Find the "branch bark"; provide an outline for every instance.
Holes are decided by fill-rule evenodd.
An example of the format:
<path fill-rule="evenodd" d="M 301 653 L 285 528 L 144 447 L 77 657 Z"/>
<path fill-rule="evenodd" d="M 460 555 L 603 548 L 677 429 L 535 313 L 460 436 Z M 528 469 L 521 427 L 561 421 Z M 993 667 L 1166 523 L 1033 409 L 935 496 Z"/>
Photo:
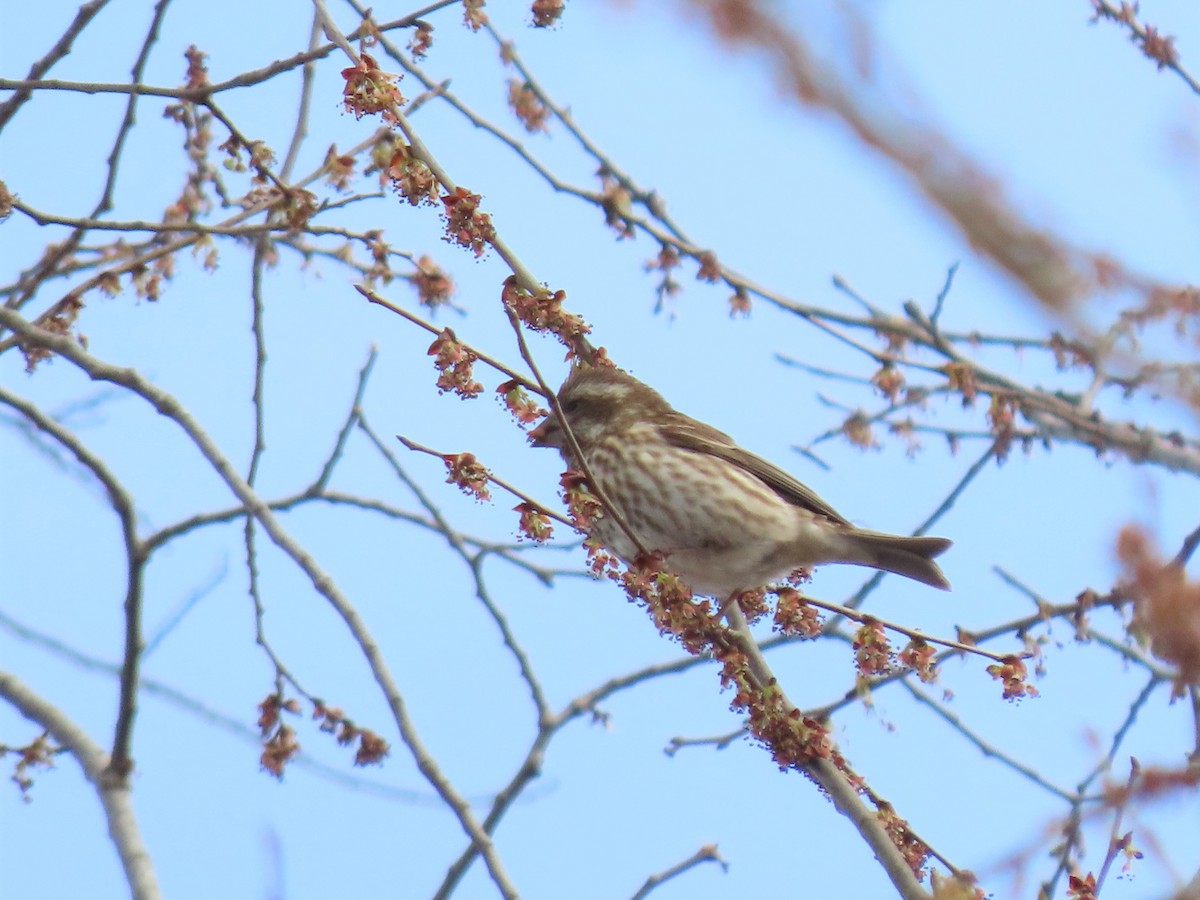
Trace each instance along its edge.
<path fill-rule="evenodd" d="M 0 697 L 6 700 L 26 718 L 48 731 L 58 743 L 67 748 L 79 763 L 86 777 L 96 791 L 106 818 L 110 837 L 119 855 L 133 900 L 159 900 L 161 896 L 151 859 L 141 837 L 130 799 L 130 788 L 126 779 L 112 776 L 109 756 L 81 729 L 60 710 L 10 673 L 0 670 Z"/>

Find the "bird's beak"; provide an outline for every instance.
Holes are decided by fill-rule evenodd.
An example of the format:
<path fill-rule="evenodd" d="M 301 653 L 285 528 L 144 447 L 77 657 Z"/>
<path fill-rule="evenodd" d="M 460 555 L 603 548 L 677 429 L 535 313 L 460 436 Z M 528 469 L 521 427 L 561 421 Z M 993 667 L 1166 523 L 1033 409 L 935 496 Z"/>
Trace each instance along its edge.
<path fill-rule="evenodd" d="M 549 415 L 534 428 L 527 433 L 528 438 L 534 447 L 560 448 L 561 430 L 553 415 Z"/>

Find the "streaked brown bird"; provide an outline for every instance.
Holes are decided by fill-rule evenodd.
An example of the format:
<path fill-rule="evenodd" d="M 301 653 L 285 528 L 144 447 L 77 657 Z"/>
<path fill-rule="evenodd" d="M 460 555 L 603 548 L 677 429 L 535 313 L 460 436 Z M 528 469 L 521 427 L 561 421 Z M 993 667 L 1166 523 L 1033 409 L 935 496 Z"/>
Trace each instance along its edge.
<path fill-rule="evenodd" d="M 617 368 L 576 366 L 558 391 L 559 405 L 601 491 L 619 511 L 645 550 L 663 552 L 666 565 L 696 592 L 723 599 L 781 578 L 799 568 L 829 563 L 860 565 L 895 573 L 944 590 L 951 586 L 933 559 L 952 545 L 945 538 L 901 536 L 858 529 L 799 481 L 772 464 L 738 446 L 729 436 L 672 408 L 658 392 Z M 593 524 L 591 536 L 628 563 L 641 554 L 637 546 L 612 516 L 603 516 Z M 560 423 L 552 413 L 528 434 L 534 446 L 558 448 L 569 467 L 580 468 Z"/>

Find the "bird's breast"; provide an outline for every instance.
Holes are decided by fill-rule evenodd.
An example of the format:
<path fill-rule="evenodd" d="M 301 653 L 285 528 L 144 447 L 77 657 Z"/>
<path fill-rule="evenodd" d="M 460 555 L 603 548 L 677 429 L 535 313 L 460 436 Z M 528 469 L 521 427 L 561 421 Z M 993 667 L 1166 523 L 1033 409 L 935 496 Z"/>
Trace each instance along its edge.
<path fill-rule="evenodd" d="M 633 430 L 598 443 L 589 455 L 588 465 L 610 502 L 614 503 L 649 551 L 713 550 L 763 541 L 789 541 L 798 527 L 797 510 L 748 471 L 721 458 L 668 444 L 650 430 Z M 607 543 L 605 534 L 595 535 Z"/>

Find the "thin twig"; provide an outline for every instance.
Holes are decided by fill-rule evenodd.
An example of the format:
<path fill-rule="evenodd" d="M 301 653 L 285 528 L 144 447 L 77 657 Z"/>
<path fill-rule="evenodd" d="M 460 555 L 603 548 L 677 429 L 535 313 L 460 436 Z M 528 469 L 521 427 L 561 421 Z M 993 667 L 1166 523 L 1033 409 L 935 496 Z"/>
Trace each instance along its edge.
<path fill-rule="evenodd" d="M 535 508 L 540 512 L 571 528 L 575 527 L 571 521 L 551 508 L 539 502 L 512 485 L 488 471 L 486 475 L 488 481 L 496 485 L 526 503 Z M 402 435 L 396 435 L 397 440 L 410 450 L 430 455 L 445 461 L 448 455 L 413 441 Z"/>
<path fill-rule="evenodd" d="M 650 875 L 640 889 L 632 896 L 631 900 L 643 900 L 654 890 L 663 884 L 696 867 L 706 862 L 714 862 L 719 864 L 723 872 L 728 872 L 728 863 L 719 855 L 716 844 L 709 844 L 701 847 L 691 856 L 661 872 Z"/>
<path fill-rule="evenodd" d="M 412 313 L 378 295 L 375 291 L 364 285 L 360 284 L 354 286 L 356 290 L 372 303 L 387 309 L 435 335 L 441 335 L 444 330 L 429 323 Z M 544 396 L 543 388 L 536 383 L 529 380 L 501 362 L 469 345 L 464 344 L 476 358 L 515 381 L 527 390 Z"/>
<path fill-rule="evenodd" d="M 862 613 L 847 606 L 804 596 L 803 602 L 818 608 L 823 609 L 862 624 L 877 624 L 886 629 L 897 632 L 917 641 L 943 646 L 962 653 L 982 656 L 1000 662 L 1016 657 L 1023 658 L 1028 657 L 1029 653 L 1002 653 L 985 650 L 977 646 L 950 639 L 935 637 L 920 631 L 885 620 L 877 616 Z"/>
<path fill-rule="evenodd" d="M 74 41 L 100 10 L 108 4 L 109 0 L 91 0 L 80 6 L 72 22 L 45 55 L 32 64 L 23 84 L 6 85 L 0 82 L 0 90 L 14 90 L 14 94 L 0 104 L 0 132 L 4 128 L 15 113 L 30 97 L 32 92 L 31 84 L 39 82 L 44 74 L 60 60 L 70 53 Z"/>
<path fill-rule="evenodd" d="M 906 677 L 898 681 L 907 690 L 914 699 L 934 712 L 985 756 L 996 760 L 1051 793 L 1070 803 L 1076 802 L 1081 796 L 1077 793 L 1073 793 L 1052 783 L 1030 766 L 1022 763 L 985 740 L 963 722 L 960 716 L 952 712 L 914 684 Z"/>

